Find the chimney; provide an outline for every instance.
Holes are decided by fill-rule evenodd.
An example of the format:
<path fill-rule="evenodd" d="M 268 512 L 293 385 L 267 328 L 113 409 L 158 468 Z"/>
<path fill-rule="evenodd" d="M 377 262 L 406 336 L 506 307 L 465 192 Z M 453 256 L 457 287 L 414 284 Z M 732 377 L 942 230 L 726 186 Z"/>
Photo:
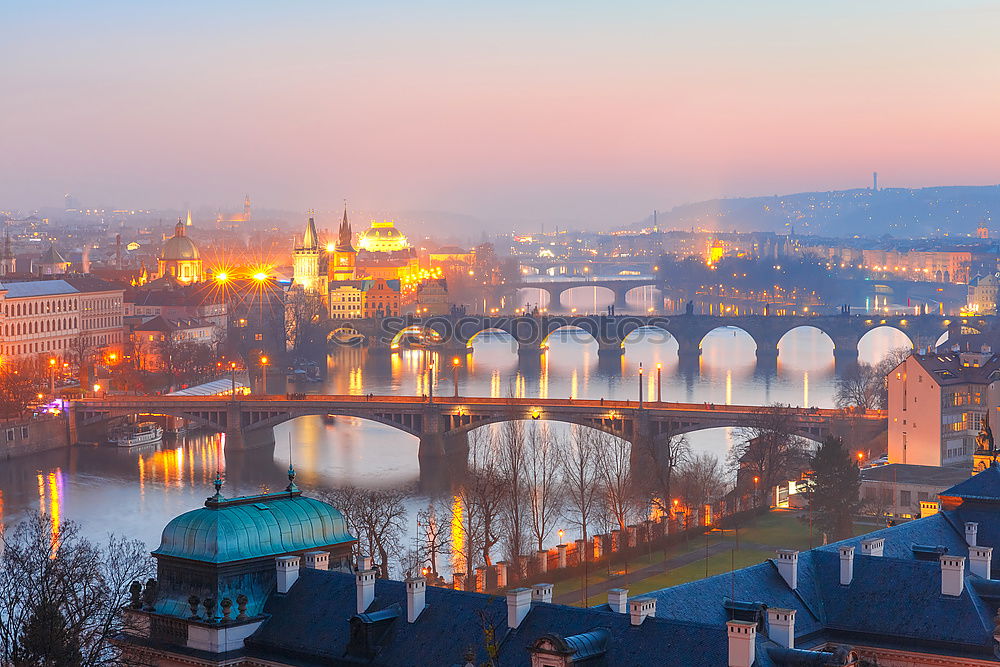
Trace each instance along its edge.
<path fill-rule="evenodd" d="M 940 556 L 941 576 L 941 591 L 942 595 L 957 597 L 962 594 L 964 587 L 964 577 L 965 557 L 944 554 Z"/>
<path fill-rule="evenodd" d="M 357 611 L 358 614 L 364 613 L 374 600 L 376 572 L 372 567 L 372 559 L 369 557 L 360 558 L 359 567 L 356 573 L 356 589 Z"/>
<path fill-rule="evenodd" d="M 531 600 L 534 602 L 543 602 L 550 603 L 552 602 L 553 588 L 553 584 L 547 583 L 541 583 L 531 586 Z"/>
<path fill-rule="evenodd" d="M 776 553 L 775 563 L 779 573 L 791 589 L 795 590 L 797 586 L 797 564 L 799 553 L 797 550 L 778 549 Z"/>
<path fill-rule="evenodd" d="M 971 547 L 977 546 L 978 523 L 974 522 L 965 522 L 965 537 L 967 545 Z"/>
<path fill-rule="evenodd" d="M 862 550 L 862 555 L 875 556 L 879 557 L 883 556 L 884 538 L 867 538 L 862 540 L 861 544 Z"/>
<path fill-rule="evenodd" d="M 289 555 L 276 557 L 277 592 L 282 594 L 287 593 L 299 576 L 300 556 Z"/>
<path fill-rule="evenodd" d="M 628 612 L 628 589 L 618 588 L 608 590 L 608 602 L 609 606 L 613 612 L 624 614 Z"/>
<path fill-rule="evenodd" d="M 726 623 L 728 638 L 728 667 L 751 667 L 755 661 L 757 623 L 747 621 L 731 620 Z"/>
<path fill-rule="evenodd" d="M 794 633 L 795 617 L 796 611 L 792 609 L 767 608 L 768 630 L 768 635 L 771 640 L 786 648 L 794 648 Z"/>
<path fill-rule="evenodd" d="M 526 616 L 530 608 L 532 590 L 527 588 L 518 588 L 507 591 L 507 602 L 508 627 L 512 629 L 516 629 Z"/>
<path fill-rule="evenodd" d="M 508 563 L 505 561 L 499 561 L 495 564 L 496 578 L 496 584 L 497 588 L 506 588 L 508 581 Z"/>
<path fill-rule="evenodd" d="M 330 556 L 328 552 L 322 551 L 311 551 L 303 554 L 304 558 L 304 566 L 309 569 L 324 570 L 329 570 L 329 560 Z"/>
<path fill-rule="evenodd" d="M 985 579 L 991 579 L 991 573 L 992 547 L 978 546 L 969 547 L 969 564 L 970 572 Z"/>
<path fill-rule="evenodd" d="M 426 579 L 421 576 L 416 576 L 405 579 L 407 607 L 407 621 L 413 624 L 425 607 Z"/>
<path fill-rule="evenodd" d="M 628 601 L 631 626 L 637 626 L 641 625 L 647 616 L 655 616 L 656 608 L 656 598 L 641 597 L 639 598 L 634 598 Z"/>
<path fill-rule="evenodd" d="M 849 585 L 853 579 L 854 557 L 855 548 L 852 546 L 844 546 L 839 548 L 840 558 L 840 585 Z"/>

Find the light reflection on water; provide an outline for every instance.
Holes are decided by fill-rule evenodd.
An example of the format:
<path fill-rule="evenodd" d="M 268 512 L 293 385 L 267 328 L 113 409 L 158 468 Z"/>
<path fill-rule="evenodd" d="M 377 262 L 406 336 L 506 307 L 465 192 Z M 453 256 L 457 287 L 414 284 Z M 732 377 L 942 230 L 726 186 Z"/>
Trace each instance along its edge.
<path fill-rule="evenodd" d="M 83 523 L 86 532 L 98 538 L 110 531 L 138 537 L 155 549 L 164 523 L 178 514 L 200 506 L 209 495 L 216 470 L 225 471 L 227 496 L 284 488 L 287 465 L 294 462 L 300 487 L 310 492 L 348 484 L 372 487 L 416 487 L 420 478 L 416 438 L 387 426 L 353 418 L 339 418 L 331 425 L 316 416 L 297 419 L 275 428 L 275 448 L 225 454 L 221 435 L 202 434 L 147 449 L 121 450 L 108 447 L 82 447 L 11 460 L 0 466 L 0 520 L 11 521 L 34 509 Z M 777 402 L 824 407 L 832 406 L 835 379 L 831 340 L 812 328 L 793 330 L 780 342 L 777 369 L 765 372 L 757 370 L 753 341 L 740 330 L 720 329 L 707 335 L 696 374 L 679 369 L 676 341 L 666 336 L 633 336 L 620 359 L 599 359 L 596 342 L 576 341 L 569 332 L 553 336 L 548 352 L 535 363 L 520 364 L 512 341 L 501 335 L 481 335 L 475 340 L 475 353 L 464 357 L 458 373 L 462 395 L 570 397 L 635 399 L 638 391 L 638 364 L 644 364 L 644 397 L 652 401 L 656 392 L 656 366 L 660 363 L 663 400 L 725 404 L 765 404 Z M 427 393 L 431 381 L 436 395 L 453 394 L 451 357 L 410 349 L 387 357 L 363 349 L 341 348 L 328 355 L 326 382 L 305 386 L 304 391 L 322 393 Z M 861 361 L 874 361 L 899 344 L 902 334 L 884 328 L 865 336 L 860 348 Z M 723 457 L 735 438 L 731 429 L 715 429 L 688 435 L 693 448 Z M 411 524 L 428 499 L 416 497 L 409 502 Z M 431 360 L 442 371 L 431 377 Z M 551 424 L 556 434 L 565 426 Z"/>

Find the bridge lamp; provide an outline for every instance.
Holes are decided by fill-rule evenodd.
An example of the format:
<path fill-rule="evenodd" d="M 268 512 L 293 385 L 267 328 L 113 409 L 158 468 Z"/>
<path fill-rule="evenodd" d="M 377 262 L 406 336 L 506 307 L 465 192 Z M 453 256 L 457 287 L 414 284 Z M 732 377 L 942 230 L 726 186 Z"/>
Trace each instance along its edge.
<path fill-rule="evenodd" d="M 541 413 L 539 408 L 533 408 L 531 412 L 531 417 L 533 420 L 537 420 L 541 417 L 540 416 Z"/>
<path fill-rule="evenodd" d="M 564 532 L 563 528 L 558 530 L 559 543 L 563 545 Z"/>
<path fill-rule="evenodd" d="M 261 356 L 260 359 L 260 363 L 263 365 L 267 365 L 270 359 L 266 356 Z"/>

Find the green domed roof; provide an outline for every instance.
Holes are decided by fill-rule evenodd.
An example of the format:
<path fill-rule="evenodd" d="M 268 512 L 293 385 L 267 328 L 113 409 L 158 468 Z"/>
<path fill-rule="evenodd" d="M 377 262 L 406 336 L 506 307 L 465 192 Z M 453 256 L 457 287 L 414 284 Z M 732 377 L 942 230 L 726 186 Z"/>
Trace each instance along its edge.
<path fill-rule="evenodd" d="M 354 540 L 348 532 L 343 514 L 331 505 L 302 495 L 298 490 L 223 500 L 219 495 L 206 501 L 205 507 L 187 512 L 171 520 L 163 530 L 160 547 L 152 554 L 211 563 L 221 563 L 273 556 L 327 547 Z"/>
<path fill-rule="evenodd" d="M 179 221 L 175 228 L 175 235 L 166 241 L 161 254 L 161 259 L 165 261 L 190 260 L 197 260 L 200 256 L 196 246 L 186 234 L 184 225 Z"/>

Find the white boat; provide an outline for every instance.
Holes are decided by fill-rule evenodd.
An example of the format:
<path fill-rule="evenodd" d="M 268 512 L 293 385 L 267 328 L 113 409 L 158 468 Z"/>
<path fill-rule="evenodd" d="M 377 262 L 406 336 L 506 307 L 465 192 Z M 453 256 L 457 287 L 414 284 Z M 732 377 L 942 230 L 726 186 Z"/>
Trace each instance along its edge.
<path fill-rule="evenodd" d="M 163 430 L 159 425 L 154 422 L 141 422 L 141 423 L 133 425 L 121 433 L 114 436 L 109 439 L 110 444 L 120 447 L 131 447 L 156 443 L 161 441 L 163 436 Z"/>

